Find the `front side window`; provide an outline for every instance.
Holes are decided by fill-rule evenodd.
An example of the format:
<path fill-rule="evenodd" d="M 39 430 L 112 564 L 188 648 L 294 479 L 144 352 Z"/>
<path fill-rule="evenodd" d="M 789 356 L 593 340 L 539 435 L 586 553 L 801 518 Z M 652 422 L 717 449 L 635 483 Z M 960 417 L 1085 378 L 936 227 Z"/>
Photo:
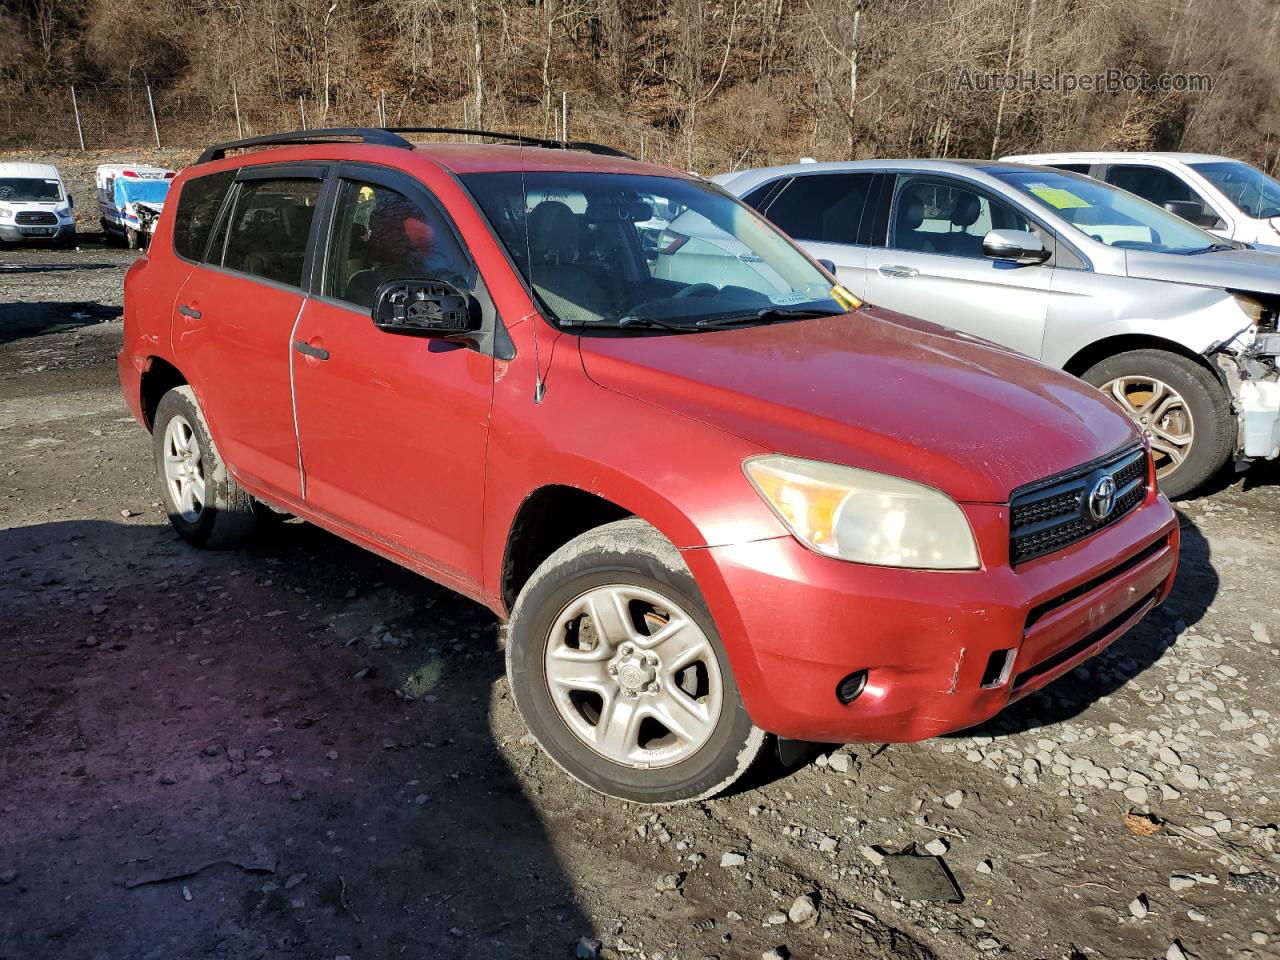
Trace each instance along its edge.
<path fill-rule="evenodd" d="M 1181 254 L 1196 253 L 1218 248 L 1221 242 L 1219 238 L 1162 209 L 1126 191 L 1094 179 L 1050 170 L 1000 169 L 991 171 L 993 175 L 1024 194 L 1034 203 L 1053 213 L 1093 240 L 1113 247 Z"/>
<path fill-rule="evenodd" d="M 1203 199 L 1177 176 L 1163 169 L 1145 165 L 1112 165 L 1107 168 L 1105 175 L 1106 182 L 1133 193 L 1158 206 L 1171 201 L 1191 201 L 1203 203 Z"/>
<path fill-rule="evenodd" d="M 1236 161 L 1222 161 L 1218 162 L 1194 163 L 1189 166 L 1220 190 L 1236 206 L 1249 217 L 1257 219 L 1276 217 L 1280 216 L 1280 183 L 1250 165 Z"/>
<path fill-rule="evenodd" d="M 850 245 L 858 243 L 859 229 L 874 177 L 874 173 L 829 173 L 794 177 L 768 204 L 766 216 L 785 233 L 798 240 Z"/>
<path fill-rule="evenodd" d="M 222 266 L 271 281 L 301 287 L 308 238 L 321 186 L 319 179 L 276 179 L 242 181 L 230 218 Z"/>
<path fill-rule="evenodd" d="M 0 202 L 58 202 L 62 196 L 59 183 L 56 179 L 0 177 Z"/>
<path fill-rule="evenodd" d="M 905 176 L 900 180 L 893 213 L 890 245 L 896 249 L 978 258 L 982 256 L 982 239 L 993 229 L 1031 230 L 1030 222 L 1011 206 L 992 199 L 983 193 L 958 182 Z"/>
<path fill-rule="evenodd" d="M 181 187 L 174 223 L 174 246 L 177 253 L 188 260 L 198 261 L 203 257 L 206 245 L 227 191 L 234 181 L 237 172 L 233 170 L 187 180 Z M 108 181 L 108 190 L 114 182 L 113 178 Z"/>
<path fill-rule="evenodd" d="M 528 171 L 466 175 L 462 178 L 552 321 L 566 327 L 698 330 L 741 322 L 768 322 L 845 311 L 835 296 L 848 297 L 804 253 L 752 210 L 713 186 L 685 178 L 605 173 Z"/>
<path fill-rule="evenodd" d="M 392 280 L 422 279 L 443 280 L 462 288 L 469 286 L 471 267 L 441 214 L 431 204 L 420 204 L 385 186 L 345 179 L 340 183 L 326 266 L 324 294 L 366 308 L 372 307 L 376 290 L 382 283 Z"/>

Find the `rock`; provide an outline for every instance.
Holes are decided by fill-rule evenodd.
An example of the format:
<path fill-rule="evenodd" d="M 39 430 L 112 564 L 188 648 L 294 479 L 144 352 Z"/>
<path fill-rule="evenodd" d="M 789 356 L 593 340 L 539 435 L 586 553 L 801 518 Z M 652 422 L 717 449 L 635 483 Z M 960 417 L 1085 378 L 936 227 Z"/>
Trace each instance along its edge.
<path fill-rule="evenodd" d="M 957 809 L 963 804 L 965 797 L 965 792 L 962 790 L 955 790 L 947 795 L 943 801 L 945 806 L 952 810 Z"/>
<path fill-rule="evenodd" d="M 941 838 L 936 838 L 927 843 L 924 847 L 925 851 L 931 855 L 940 857 L 945 855 L 948 851 L 950 847 L 948 842 Z"/>
<path fill-rule="evenodd" d="M 261 782 L 265 785 L 271 785 L 281 782 L 283 778 L 279 772 L 269 771 L 262 775 Z"/>
<path fill-rule="evenodd" d="M 308 875 L 305 873 L 297 873 L 289 875 L 285 883 L 284 888 L 287 890 L 292 889 L 305 881 Z"/>
<path fill-rule="evenodd" d="M 127 508 L 120 509 L 120 515 L 124 518 L 130 518 L 139 514 Z"/>
<path fill-rule="evenodd" d="M 761 955 L 761 960 L 789 960 L 791 955 L 788 949 L 784 945 L 780 945 L 765 951 Z"/>
<path fill-rule="evenodd" d="M 1131 915 L 1140 920 L 1144 918 L 1149 912 L 1149 902 L 1145 894 L 1140 894 L 1130 903 L 1128 908 Z"/>
<path fill-rule="evenodd" d="M 781 911 L 772 911 L 764 917 L 762 922 L 764 926 L 776 926 L 785 924 L 787 921 L 787 915 Z"/>
<path fill-rule="evenodd" d="M 1124 789 L 1123 794 L 1127 800 L 1138 805 L 1145 805 L 1148 801 L 1148 792 L 1145 786 L 1131 786 Z"/>
<path fill-rule="evenodd" d="M 976 869 L 978 873 L 989 875 L 993 873 L 993 865 L 991 860 L 982 860 L 977 864 Z"/>
<path fill-rule="evenodd" d="M 980 950 L 986 952 L 995 951 L 1000 949 L 1000 942 L 996 939 L 992 937 L 984 937 L 979 939 L 977 945 Z"/>
<path fill-rule="evenodd" d="M 827 759 L 829 768 L 835 772 L 840 774 L 844 774 L 849 772 L 851 768 L 851 759 L 849 755 L 844 753 L 836 753 L 831 755 Z"/>
<path fill-rule="evenodd" d="M 192 894 L 188 887 L 184 885 L 181 889 L 181 894 L 184 901 L 191 902 L 193 898 Z"/>
<path fill-rule="evenodd" d="M 1180 943 L 1175 940 L 1169 947 L 1166 953 L 1166 960 L 1191 960 Z"/>
<path fill-rule="evenodd" d="M 1182 761 L 1180 755 L 1168 746 L 1163 746 L 1159 748 L 1158 755 L 1159 759 L 1171 768 L 1176 769 L 1181 766 Z"/>
<path fill-rule="evenodd" d="M 576 942 L 574 955 L 577 960 L 597 960 L 600 956 L 601 951 L 603 946 L 601 940 L 586 937 L 582 937 Z"/>
<path fill-rule="evenodd" d="M 801 895 L 796 898 L 787 912 L 787 918 L 794 924 L 803 924 L 815 922 L 818 914 L 816 905 L 812 897 L 808 895 Z"/>
<path fill-rule="evenodd" d="M 877 867 L 884 863 L 886 857 L 869 845 L 863 845 L 859 847 L 859 852 L 864 858 Z"/>
<path fill-rule="evenodd" d="M 662 892 L 674 891 L 679 889 L 685 878 L 686 874 L 682 873 L 664 874 L 658 878 L 654 882 L 655 889 Z"/>
<path fill-rule="evenodd" d="M 831 837 L 824 837 L 819 843 L 819 851 L 825 853 L 834 853 L 838 848 L 838 839 Z"/>
<path fill-rule="evenodd" d="M 1196 885 L 1196 881 L 1190 877 L 1179 875 L 1170 876 L 1169 885 L 1170 889 L 1175 892 L 1180 892 L 1191 888 Z"/>
<path fill-rule="evenodd" d="M 745 863 L 745 858 L 742 854 L 734 852 L 725 852 L 720 859 L 720 866 L 723 868 L 730 868 L 740 866 Z"/>
<path fill-rule="evenodd" d="M 8 869 L 1 873 L 0 874 L 0 884 L 7 885 L 13 882 L 19 875 L 18 871 L 14 869 Z"/>

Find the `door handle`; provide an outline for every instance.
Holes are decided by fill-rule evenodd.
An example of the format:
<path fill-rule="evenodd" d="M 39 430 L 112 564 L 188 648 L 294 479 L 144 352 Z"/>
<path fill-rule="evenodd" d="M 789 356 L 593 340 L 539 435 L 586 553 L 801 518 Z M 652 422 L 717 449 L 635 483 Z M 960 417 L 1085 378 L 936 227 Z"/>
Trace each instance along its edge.
<path fill-rule="evenodd" d="M 303 341 L 296 341 L 293 348 L 298 352 L 309 357 L 320 360 L 328 360 L 330 355 L 326 349 L 312 345 Z"/>
<path fill-rule="evenodd" d="M 898 265 L 885 264 L 878 267 L 878 272 L 882 275 L 887 277 L 902 278 L 909 278 L 917 276 L 919 272 L 916 268 Z"/>
<path fill-rule="evenodd" d="M 192 319 L 199 319 L 203 316 L 200 311 L 182 303 L 179 308 L 178 312 L 182 315 Z"/>

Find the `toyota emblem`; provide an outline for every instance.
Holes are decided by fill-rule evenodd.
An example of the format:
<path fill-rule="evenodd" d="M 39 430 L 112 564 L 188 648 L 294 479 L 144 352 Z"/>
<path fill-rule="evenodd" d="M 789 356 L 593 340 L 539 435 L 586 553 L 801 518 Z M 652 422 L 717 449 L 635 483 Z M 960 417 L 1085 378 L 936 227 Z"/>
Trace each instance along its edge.
<path fill-rule="evenodd" d="M 1115 481 L 1112 476 L 1104 474 L 1095 481 L 1087 500 L 1088 510 L 1094 522 L 1101 523 L 1109 517 L 1114 508 L 1117 489 Z"/>

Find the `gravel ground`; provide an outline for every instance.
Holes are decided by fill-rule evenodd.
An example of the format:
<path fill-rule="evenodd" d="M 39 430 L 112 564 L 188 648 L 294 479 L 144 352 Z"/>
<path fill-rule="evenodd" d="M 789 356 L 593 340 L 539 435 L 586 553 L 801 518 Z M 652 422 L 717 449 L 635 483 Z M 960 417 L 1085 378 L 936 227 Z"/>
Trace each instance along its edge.
<path fill-rule="evenodd" d="M 1275 715 L 1280 678 L 1280 471 L 1273 466 L 1223 480 L 1204 497 L 1181 504 L 1184 556 L 1174 598 L 1104 655 L 978 730 L 917 745 L 858 745 L 773 766 L 732 797 L 657 811 L 599 798 L 568 779 L 534 747 L 515 714 L 502 675 L 499 625 L 486 610 L 296 520 L 246 550 L 205 554 L 181 544 L 166 525 L 154 488 L 148 438 L 126 414 L 115 379 L 122 273 L 132 255 L 87 236 L 78 250 L 0 250 L 0 894 L 0 960 L 36 958 L 478 957 L 741 958 L 1280 958 L 1280 772 Z"/>

